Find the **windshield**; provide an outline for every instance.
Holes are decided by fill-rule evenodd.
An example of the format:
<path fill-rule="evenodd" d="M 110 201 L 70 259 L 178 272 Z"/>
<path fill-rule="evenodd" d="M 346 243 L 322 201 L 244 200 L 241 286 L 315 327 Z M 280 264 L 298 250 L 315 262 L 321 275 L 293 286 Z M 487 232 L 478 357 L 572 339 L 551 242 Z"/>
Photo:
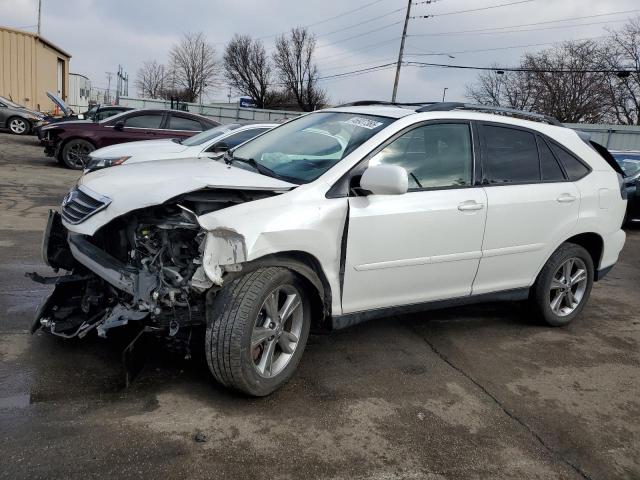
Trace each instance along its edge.
<path fill-rule="evenodd" d="M 233 151 L 233 157 L 252 161 L 279 176 L 294 180 L 298 183 L 307 183 L 316 179 L 363 143 L 395 120 L 391 118 L 350 113 L 318 112 L 299 117 L 246 143 Z"/>
<path fill-rule="evenodd" d="M 226 125 L 222 125 L 202 132 L 198 134 L 180 141 L 181 144 L 187 146 L 193 146 L 200 145 L 208 141 L 216 138 L 226 133 L 236 129 L 240 127 L 240 124 L 228 124 Z"/>
<path fill-rule="evenodd" d="M 90 109 L 83 113 L 83 115 L 87 118 L 93 118 L 93 117 L 96 113 L 98 109 L 98 105 L 95 105 L 90 108 Z"/>
<path fill-rule="evenodd" d="M 6 105 L 11 107 L 18 108 L 26 108 L 14 102 L 3 96 L 0 96 L 0 101 Z"/>
<path fill-rule="evenodd" d="M 626 177 L 631 177 L 640 174 L 640 153 L 614 153 L 613 155 L 616 160 L 624 172 Z"/>

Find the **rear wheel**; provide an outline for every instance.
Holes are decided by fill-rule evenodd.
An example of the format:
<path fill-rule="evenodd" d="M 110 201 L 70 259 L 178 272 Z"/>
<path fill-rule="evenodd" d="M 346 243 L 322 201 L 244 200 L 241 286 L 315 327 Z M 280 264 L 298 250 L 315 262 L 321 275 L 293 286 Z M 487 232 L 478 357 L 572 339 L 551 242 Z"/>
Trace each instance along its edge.
<path fill-rule="evenodd" d="M 581 313 L 589 297 L 593 283 L 594 273 L 593 261 L 589 253 L 582 247 L 575 244 L 567 243 L 559 247 L 549 259 L 540 273 L 532 290 L 531 300 L 534 308 L 543 320 L 551 326 L 563 326 L 568 324 Z"/>
<path fill-rule="evenodd" d="M 305 348 L 310 326 L 310 307 L 305 286 L 295 274 L 288 269 L 277 267 L 257 269 L 231 283 L 218 292 L 207 308 L 206 354 L 209 367 L 216 380 L 226 386 L 254 396 L 265 396 L 282 386 L 293 375 Z"/>
<path fill-rule="evenodd" d="M 64 145 L 60 153 L 62 163 L 67 167 L 73 169 L 80 170 L 84 168 L 88 159 L 88 155 L 96 149 L 90 142 L 82 139 L 72 139 Z"/>
<path fill-rule="evenodd" d="M 11 117 L 8 121 L 9 130 L 14 134 L 21 135 L 25 135 L 29 133 L 31 128 L 30 123 L 26 120 L 22 118 L 18 117 Z"/>

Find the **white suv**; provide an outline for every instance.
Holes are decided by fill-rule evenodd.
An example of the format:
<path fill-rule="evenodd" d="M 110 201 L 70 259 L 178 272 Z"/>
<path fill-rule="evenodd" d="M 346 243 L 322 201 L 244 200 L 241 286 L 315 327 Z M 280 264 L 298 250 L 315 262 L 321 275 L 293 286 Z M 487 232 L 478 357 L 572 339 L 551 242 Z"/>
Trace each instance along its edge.
<path fill-rule="evenodd" d="M 224 385 L 256 396 L 269 394 L 291 377 L 303 353 L 311 327 L 340 329 L 368 319 L 428 308 L 494 300 L 529 300 L 538 317 L 553 326 L 566 325 L 583 311 L 593 284 L 614 265 L 626 239 L 621 227 L 626 204 L 616 163 L 605 149 L 553 120 L 537 114 L 452 103 L 406 106 L 361 102 L 347 106 L 322 110 L 294 119 L 228 152 L 223 159 L 200 158 L 124 164 L 84 175 L 63 201 L 60 215 L 52 210 L 44 241 L 44 260 L 52 267 L 70 272 L 56 279 L 56 289 L 39 309 L 34 327 L 64 337 L 83 336 L 95 329 L 100 336 L 127 323 L 186 342 L 194 331 L 206 331 L 205 350 L 211 372 Z"/>

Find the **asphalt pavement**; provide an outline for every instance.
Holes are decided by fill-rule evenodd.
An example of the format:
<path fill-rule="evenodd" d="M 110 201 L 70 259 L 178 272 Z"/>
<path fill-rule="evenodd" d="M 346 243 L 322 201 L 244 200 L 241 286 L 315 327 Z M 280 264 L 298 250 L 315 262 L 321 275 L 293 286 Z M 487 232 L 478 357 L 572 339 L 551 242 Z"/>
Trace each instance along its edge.
<path fill-rule="evenodd" d="M 146 362 L 134 382 L 125 387 L 121 355 L 125 338 L 66 341 L 39 333 L 32 336 L 27 332 L 37 305 L 50 289 L 23 276 L 26 271 L 50 272 L 40 258 L 41 235 L 48 209 L 57 206 L 78 175 L 44 156 L 36 138 L 0 134 L 0 479 L 72 478 L 389 479 L 557 479 L 640 479 L 640 229 L 631 229 L 619 263 L 604 280 L 596 284 L 582 317 L 567 328 L 546 328 L 531 320 L 524 304 L 487 304 L 384 319 L 332 334 L 312 336 L 296 376 L 283 389 L 264 399 L 245 398 L 215 385 L 200 357 L 186 360 L 158 346 L 149 347 Z"/>

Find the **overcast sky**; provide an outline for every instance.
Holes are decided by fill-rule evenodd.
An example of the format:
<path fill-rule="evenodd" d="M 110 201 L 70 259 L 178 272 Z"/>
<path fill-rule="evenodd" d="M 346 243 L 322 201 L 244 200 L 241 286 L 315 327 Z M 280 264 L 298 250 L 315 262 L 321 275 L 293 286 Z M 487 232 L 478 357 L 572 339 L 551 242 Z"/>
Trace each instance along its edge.
<path fill-rule="evenodd" d="M 182 0 L 170 2 L 152 0 L 42 0 L 42 35 L 72 54 L 71 72 L 87 75 L 96 87 L 106 87 L 106 71 L 115 72 L 120 63 L 133 81 L 140 65 L 147 60 L 167 61 L 167 53 L 184 32 L 204 32 L 217 49 L 220 56 L 226 42 L 237 32 L 262 38 L 269 51 L 276 34 L 300 25 L 309 27 L 317 36 L 316 59 L 323 77 L 396 61 L 407 3 L 403 0 L 304 0 Z M 428 2 L 414 0 L 411 15 L 437 15 L 431 18 L 410 19 L 404 59 L 425 62 L 480 66 L 516 64 L 523 53 L 548 47 L 548 42 L 599 37 L 606 34 L 605 27 L 614 28 L 621 26 L 625 20 L 640 13 L 639 0 L 533 0 L 502 7 L 463 13 L 458 11 L 514 3 L 518 0 L 443 0 Z M 476 72 L 450 69 L 402 67 L 398 101 L 439 100 L 447 87 L 447 100 L 464 100 L 465 86 L 475 78 Z M 334 103 L 359 99 L 390 99 L 395 70 L 391 69 L 341 78 L 326 78 L 320 81 Z M 34 31 L 37 20 L 37 0 L 0 0 L 0 22 L 6 26 Z M 210 98 L 226 100 L 229 89 L 221 85 Z M 443 53 L 450 55 L 415 55 Z M 135 92 L 131 80 L 130 93 Z"/>

